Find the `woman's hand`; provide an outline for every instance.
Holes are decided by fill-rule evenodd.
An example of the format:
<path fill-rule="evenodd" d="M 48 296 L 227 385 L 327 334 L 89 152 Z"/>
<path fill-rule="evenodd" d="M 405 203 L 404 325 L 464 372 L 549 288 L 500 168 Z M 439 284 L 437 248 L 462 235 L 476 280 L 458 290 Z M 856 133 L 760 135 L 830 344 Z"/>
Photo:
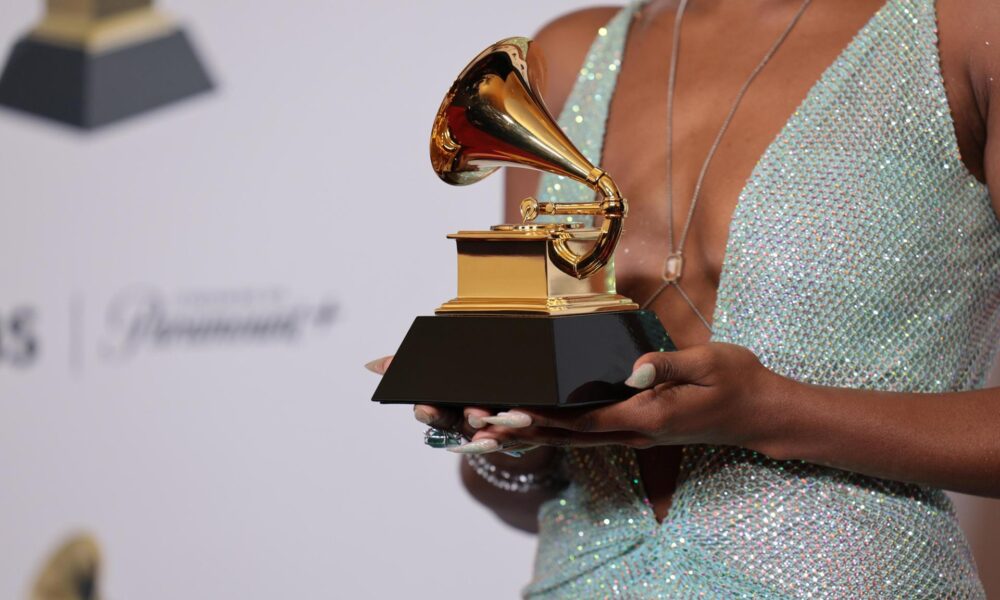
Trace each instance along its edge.
<path fill-rule="evenodd" d="M 461 464 L 461 475 L 464 486 L 472 497 L 495 512 L 500 519 L 516 528 L 533 533 L 537 531 L 537 515 L 540 504 L 554 497 L 558 490 L 542 487 L 536 490 L 512 492 L 499 488 L 479 475 L 467 461 L 463 460 Z M 493 453 L 487 460 L 498 468 L 515 474 L 520 473 L 537 475 L 548 471 L 556 465 L 557 450 L 553 448 L 537 448 L 520 456 L 507 455 L 500 452 L 524 451 L 535 447 L 522 444 L 503 444 L 494 438 L 485 438 L 461 447 L 460 453 L 471 454 Z M 473 437 L 479 429 L 490 426 L 483 419 L 496 417 L 491 411 L 478 407 L 448 408 L 417 404 L 414 408 L 414 417 L 422 423 L 431 427 L 459 431 L 469 438 Z M 392 360 L 392 355 L 369 362 L 365 367 L 379 375 L 385 374 Z M 459 448 L 448 448 L 455 452 Z"/>
<path fill-rule="evenodd" d="M 624 401 L 592 408 L 550 410 L 519 408 L 482 419 L 488 426 L 476 431 L 471 444 L 505 447 L 513 443 L 552 446 L 593 446 L 614 444 L 642 448 L 653 446 L 701 443 L 744 446 L 766 452 L 770 432 L 778 428 L 775 407 L 790 395 L 795 383 L 766 369 L 750 350 L 731 344 L 711 343 L 675 352 L 646 354 L 636 361 L 633 374 L 625 384 L 643 391 Z"/>
<path fill-rule="evenodd" d="M 414 419 L 426 425 L 438 429 L 458 432 L 471 440 L 482 428 L 490 426 L 486 419 L 497 419 L 504 424 L 509 421 L 501 417 L 497 417 L 493 411 L 475 406 L 451 408 L 417 404 L 413 408 Z M 482 436 L 463 446 L 450 448 L 451 451 L 468 454 L 481 454 L 499 451 L 511 453 L 514 458 L 521 458 L 521 453 L 534 449 L 536 445 L 509 441 L 505 442 L 486 436 Z M 550 462 L 552 457 L 550 452 L 533 453 L 532 460 L 519 460 L 510 464 L 516 471 L 518 466 L 523 470 Z M 384 375 L 392 361 L 392 355 L 368 362 L 364 367 L 379 375 Z"/>
<path fill-rule="evenodd" d="M 414 419 L 428 426 L 443 430 L 457 431 L 471 439 L 476 432 L 478 427 L 486 425 L 480 420 L 493 414 L 485 409 L 472 407 L 464 408 L 460 407 L 450 408 L 418 404 L 413 407 Z M 367 369 L 379 375 L 385 375 L 394 356 L 387 356 L 370 362 L 365 365 Z"/>
<path fill-rule="evenodd" d="M 454 449 L 466 452 L 494 452 L 513 443 L 544 446 L 517 459 L 501 456 L 489 460 L 529 460 L 554 446 L 626 445 L 638 448 L 654 446 L 703 443 L 746 447 L 778 460 L 802 460 L 875 477 L 1000 498 L 1000 447 L 996 433 L 1000 426 L 1000 387 L 958 392 L 918 393 L 828 387 L 793 381 L 766 369 L 750 351 L 735 345 L 712 343 L 675 352 L 647 354 L 636 361 L 634 371 L 626 383 L 642 391 L 625 401 L 593 408 L 544 410 L 517 409 L 486 416 L 478 412 L 472 444 Z M 442 418 L 435 410 L 429 420 Z"/>

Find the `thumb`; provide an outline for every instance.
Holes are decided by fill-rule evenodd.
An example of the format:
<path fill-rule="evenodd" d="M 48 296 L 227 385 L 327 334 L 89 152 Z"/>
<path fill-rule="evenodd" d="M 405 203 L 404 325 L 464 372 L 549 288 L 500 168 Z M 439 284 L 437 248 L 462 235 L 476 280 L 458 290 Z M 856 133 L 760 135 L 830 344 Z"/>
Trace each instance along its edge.
<path fill-rule="evenodd" d="M 633 372 L 624 383 L 629 386 L 638 389 L 647 389 L 661 383 L 696 383 L 701 377 L 707 362 L 701 352 L 694 349 L 688 349 L 671 352 L 657 352 L 645 354 L 634 362 Z"/>

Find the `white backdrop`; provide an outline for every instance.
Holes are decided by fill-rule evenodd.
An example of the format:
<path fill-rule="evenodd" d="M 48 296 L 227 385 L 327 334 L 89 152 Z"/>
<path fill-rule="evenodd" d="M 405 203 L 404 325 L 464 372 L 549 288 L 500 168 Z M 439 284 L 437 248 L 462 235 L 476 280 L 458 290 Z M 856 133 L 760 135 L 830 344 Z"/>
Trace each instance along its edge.
<path fill-rule="evenodd" d="M 458 482 L 456 457 L 424 448 L 409 409 L 369 404 L 376 378 L 361 369 L 364 361 L 392 352 L 414 316 L 427 313 L 454 293 L 454 248 L 445 233 L 499 221 L 500 179 L 462 190 L 444 186 L 433 176 L 425 154 L 431 119 L 454 74 L 485 44 L 508 35 L 529 33 L 578 2 L 509 0 L 500 5 L 442 0 L 395 2 L 163 0 L 160 6 L 185 20 L 219 87 L 214 93 L 87 135 L 8 111 L 0 112 L 0 529 L 0 598 L 23 598 L 44 557 L 64 536 L 79 529 L 94 532 L 105 549 L 104 595 L 111 600 L 205 599 L 514 597 L 529 576 L 534 540 L 504 527 L 465 496 Z M 0 4 L 0 42 L 5 50 L 39 15 L 41 0 L 9 0 Z M 990 524 L 977 517 L 969 531 L 984 549 Z M 998 510 L 979 502 L 965 506 L 970 515 Z M 246 327 L 223 336 L 219 323 Z"/>

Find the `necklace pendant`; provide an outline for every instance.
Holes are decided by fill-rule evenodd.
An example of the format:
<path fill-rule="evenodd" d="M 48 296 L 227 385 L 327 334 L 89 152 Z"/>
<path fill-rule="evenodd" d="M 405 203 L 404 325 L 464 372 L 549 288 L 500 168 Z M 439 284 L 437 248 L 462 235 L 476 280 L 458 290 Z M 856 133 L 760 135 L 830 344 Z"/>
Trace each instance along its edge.
<path fill-rule="evenodd" d="M 684 265 L 683 253 L 679 252 L 675 252 L 668 255 L 665 259 L 662 274 L 663 281 L 669 284 L 676 284 L 681 278 Z"/>

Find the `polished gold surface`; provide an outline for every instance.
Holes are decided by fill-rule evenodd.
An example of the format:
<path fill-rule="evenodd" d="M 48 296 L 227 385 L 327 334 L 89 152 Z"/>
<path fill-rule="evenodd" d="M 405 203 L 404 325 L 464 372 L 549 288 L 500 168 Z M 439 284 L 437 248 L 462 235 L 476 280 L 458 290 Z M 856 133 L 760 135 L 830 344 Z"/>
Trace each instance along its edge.
<path fill-rule="evenodd" d="M 520 232 L 522 235 L 528 232 L 538 232 L 538 235 L 548 235 L 548 232 L 563 229 L 582 229 L 584 224 L 574 223 L 559 224 L 537 223 L 521 223 L 519 224 L 504 224 L 491 226 L 490 230 L 503 232 L 508 231 Z M 467 232 L 471 234 L 476 232 Z"/>
<path fill-rule="evenodd" d="M 48 14 L 73 14 L 78 16 L 103 17 L 141 8 L 148 8 L 152 6 L 152 0 L 46 0 L 46 6 Z"/>
<path fill-rule="evenodd" d="M 46 13 L 43 19 L 30 33 L 33 38 L 53 44 L 82 49 L 92 53 L 105 52 L 165 35 L 175 30 L 175 25 L 172 20 L 156 11 L 151 0 L 48 0 Z"/>
<path fill-rule="evenodd" d="M 448 236 L 456 241 L 458 252 L 458 296 L 437 309 L 437 313 L 486 312 L 516 312 L 555 315 L 561 315 L 638 309 L 637 305 L 629 299 L 616 293 L 613 276 L 597 276 L 580 279 L 561 270 L 555 264 L 554 240 L 565 239 L 571 250 L 578 252 L 595 241 L 600 234 L 599 230 L 555 225 L 509 225 L 483 231 L 461 232 Z"/>
<path fill-rule="evenodd" d="M 527 38 L 508 38 L 484 50 L 462 71 L 443 101 L 434 121 L 430 146 L 431 160 L 436 173 L 449 184 L 464 185 L 478 181 L 502 167 L 523 167 L 559 174 L 590 186 L 601 198 L 598 202 L 542 203 L 527 197 L 520 205 L 523 224 L 495 226 L 486 231 L 461 231 L 448 237 L 456 240 L 458 255 L 458 296 L 437 309 L 438 313 L 488 312 L 562 315 L 639 309 L 633 301 L 616 293 L 612 261 L 628 206 L 610 175 L 588 161 L 564 134 L 546 108 L 537 89 L 542 73 L 539 55 Z M 542 224 L 532 222 L 540 215 L 586 215 L 604 218 L 599 228 L 585 228 L 578 224 Z"/>
<path fill-rule="evenodd" d="M 441 305 L 435 312 L 439 314 L 460 313 L 511 313 L 542 314 L 554 316 L 637 310 L 638 306 L 628 298 L 615 294 L 607 294 L 599 295 L 590 294 L 582 296 L 567 295 L 545 298 L 515 298 L 511 297 L 477 298 L 456 298 Z"/>
<path fill-rule="evenodd" d="M 529 168 L 559 174 L 588 185 L 603 196 L 600 202 L 565 205 L 527 200 L 522 205 L 522 217 L 529 222 L 539 215 L 580 214 L 603 217 L 603 222 L 588 246 L 573 243 L 581 239 L 576 231 L 565 231 L 548 239 L 550 265 L 580 280 L 598 275 L 611 260 L 622 231 L 622 224 L 627 212 L 627 203 L 610 176 L 587 160 L 564 134 L 546 108 L 537 89 L 542 70 L 539 57 L 528 38 L 509 38 L 491 46 L 481 53 L 464 69 L 447 94 L 435 118 L 430 147 L 432 165 L 439 177 L 450 184 L 463 185 L 476 182 L 503 166 Z"/>

